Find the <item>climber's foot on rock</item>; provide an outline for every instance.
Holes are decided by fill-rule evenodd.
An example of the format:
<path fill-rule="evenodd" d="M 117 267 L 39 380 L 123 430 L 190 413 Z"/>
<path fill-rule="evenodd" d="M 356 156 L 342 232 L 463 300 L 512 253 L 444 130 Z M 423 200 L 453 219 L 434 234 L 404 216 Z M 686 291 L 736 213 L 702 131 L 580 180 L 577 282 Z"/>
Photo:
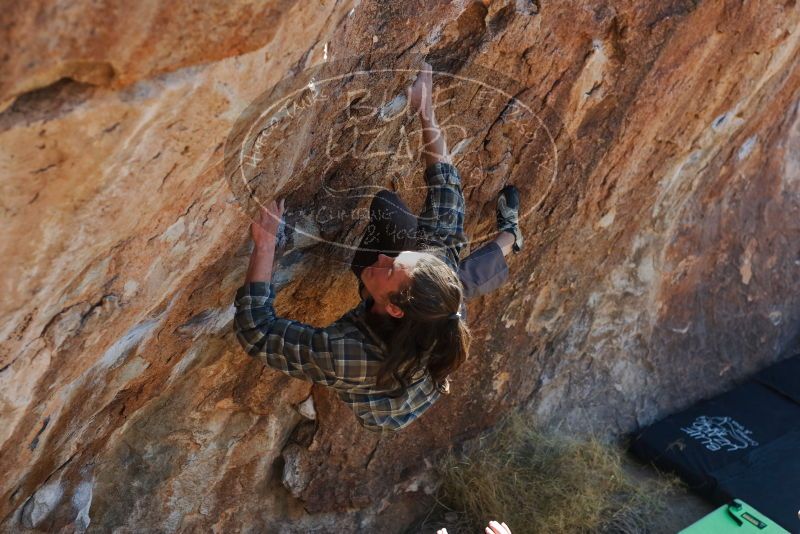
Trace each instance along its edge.
<path fill-rule="evenodd" d="M 496 214 L 498 231 L 503 231 L 508 232 L 514 236 L 514 241 L 512 249 L 515 253 L 521 251 L 523 244 L 523 237 L 519 225 L 519 214 L 520 204 L 519 193 L 516 187 L 512 185 L 507 185 L 498 194 Z"/>

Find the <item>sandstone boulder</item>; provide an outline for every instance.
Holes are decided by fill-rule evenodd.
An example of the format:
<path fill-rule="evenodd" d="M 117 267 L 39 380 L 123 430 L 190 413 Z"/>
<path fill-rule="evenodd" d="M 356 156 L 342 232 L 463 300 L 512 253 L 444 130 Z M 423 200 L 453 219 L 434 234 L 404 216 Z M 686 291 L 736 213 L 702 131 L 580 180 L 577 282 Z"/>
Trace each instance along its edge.
<path fill-rule="evenodd" d="M 419 509 L 420 497 L 434 490 L 429 468 L 439 453 L 479 433 L 516 405 L 540 422 L 619 435 L 726 387 L 775 360 L 797 340 L 800 322 L 800 10 L 792 0 L 754 2 L 669 0 L 658 2 L 487 0 L 480 2 L 237 1 L 182 5 L 160 1 L 122 3 L 77 1 L 9 4 L 0 16 L 0 103 L 2 323 L 0 327 L 0 516 L 3 530 L 192 531 L 399 531 Z M 326 324 L 357 303 L 355 282 L 347 267 L 348 247 L 357 239 L 370 190 L 396 188 L 417 208 L 422 199 L 417 120 L 403 113 L 405 88 L 424 57 L 436 68 L 437 112 L 464 182 L 473 247 L 492 233 L 494 196 L 505 182 L 519 185 L 525 202 L 525 251 L 510 258 L 509 284 L 468 306 L 476 341 L 470 361 L 453 378 L 451 393 L 403 433 L 383 436 L 365 432 L 333 394 L 266 369 L 242 353 L 231 332 L 233 294 L 243 280 L 248 254 L 246 214 L 256 200 L 286 195 L 290 214 L 278 274 L 278 312 L 313 324 Z M 262 110 L 277 102 L 290 103 L 271 125 Z M 263 156 L 244 173 L 241 144 Z"/>

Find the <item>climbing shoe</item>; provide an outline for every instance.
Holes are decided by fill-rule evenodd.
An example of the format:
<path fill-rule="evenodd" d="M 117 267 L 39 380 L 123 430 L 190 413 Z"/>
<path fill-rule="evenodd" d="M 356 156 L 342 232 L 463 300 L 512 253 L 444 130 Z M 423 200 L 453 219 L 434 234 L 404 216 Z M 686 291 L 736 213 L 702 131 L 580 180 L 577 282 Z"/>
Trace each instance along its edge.
<path fill-rule="evenodd" d="M 496 214 L 498 231 L 506 231 L 512 233 L 515 238 L 513 249 L 515 253 L 520 251 L 523 245 L 523 239 L 521 231 L 519 227 L 519 212 L 520 204 L 519 193 L 516 187 L 512 185 L 507 185 L 498 194 Z"/>

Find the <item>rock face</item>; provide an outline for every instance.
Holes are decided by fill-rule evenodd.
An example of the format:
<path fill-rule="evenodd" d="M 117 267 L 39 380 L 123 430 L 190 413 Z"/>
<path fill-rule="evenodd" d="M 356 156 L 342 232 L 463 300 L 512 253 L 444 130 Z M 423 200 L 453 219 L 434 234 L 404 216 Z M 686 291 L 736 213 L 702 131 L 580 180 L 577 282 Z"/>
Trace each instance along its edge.
<path fill-rule="evenodd" d="M 418 497 L 434 487 L 427 467 L 438 453 L 488 427 L 513 406 L 522 406 L 533 418 L 581 431 L 625 432 L 717 391 L 777 359 L 800 332 L 800 10 L 793 0 L 755 2 L 672 0 L 653 2 L 486 0 L 482 2 L 234 1 L 187 7 L 155 0 L 144 2 L 16 2 L 1 13 L 0 144 L 3 281 L 0 363 L 0 516 L 3 530 L 232 531 L 397 531 L 418 509 Z M 453 378 L 452 392 L 403 433 L 383 436 L 365 432 L 333 394 L 264 368 L 241 352 L 231 332 L 233 294 L 243 279 L 247 260 L 246 183 L 260 200 L 287 194 L 291 226 L 277 276 L 279 313 L 314 324 L 326 324 L 357 303 L 355 281 L 346 266 L 347 252 L 364 225 L 331 215 L 364 208 L 368 199 L 346 193 L 365 186 L 396 188 L 418 208 L 423 168 L 413 142 L 399 151 L 400 138 L 418 139 L 418 120 L 402 115 L 404 90 L 423 55 L 434 65 L 439 117 L 462 175 L 468 204 L 468 232 L 478 241 L 492 231 L 494 196 L 504 183 L 517 183 L 526 202 L 525 251 L 510 258 L 511 280 L 497 292 L 469 304 L 470 323 L 476 338 L 471 359 Z M 283 97 L 297 106 L 256 135 L 242 125 L 261 124 L 257 111 Z M 242 183 L 236 142 L 256 143 L 264 155 Z M 313 79 L 305 92 L 291 94 L 327 63 L 351 76 Z M 358 71 L 370 71 L 369 94 L 353 98 Z M 392 150 L 361 151 L 364 133 Z"/>

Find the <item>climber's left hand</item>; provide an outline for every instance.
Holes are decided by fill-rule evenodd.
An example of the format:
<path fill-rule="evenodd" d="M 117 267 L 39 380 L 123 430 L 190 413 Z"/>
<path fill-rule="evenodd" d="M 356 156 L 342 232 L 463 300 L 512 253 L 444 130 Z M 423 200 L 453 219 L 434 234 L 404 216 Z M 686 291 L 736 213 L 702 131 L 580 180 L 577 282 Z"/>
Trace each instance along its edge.
<path fill-rule="evenodd" d="M 285 199 L 281 199 L 280 202 L 273 200 L 265 206 L 261 207 L 258 214 L 251 225 L 251 235 L 256 248 L 274 248 L 277 234 L 281 219 L 284 211 Z"/>

